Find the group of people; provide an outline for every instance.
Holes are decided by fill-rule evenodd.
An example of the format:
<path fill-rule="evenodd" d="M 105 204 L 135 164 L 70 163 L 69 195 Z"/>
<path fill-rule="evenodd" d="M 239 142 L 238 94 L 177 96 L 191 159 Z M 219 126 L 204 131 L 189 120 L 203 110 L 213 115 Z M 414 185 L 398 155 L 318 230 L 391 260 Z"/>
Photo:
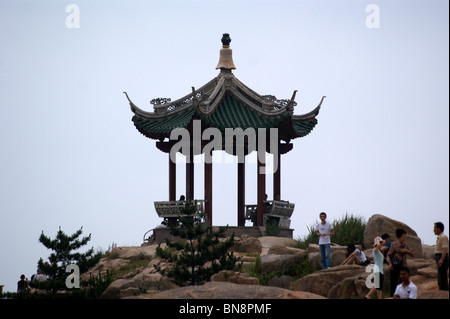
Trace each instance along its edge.
<path fill-rule="evenodd" d="M 391 296 L 395 299 L 417 299 L 417 287 L 410 280 L 410 271 L 407 265 L 407 255 L 414 257 L 414 253 L 406 242 L 406 230 L 399 228 L 396 232 L 397 241 L 392 242 L 388 233 L 375 237 L 372 251 L 374 260 L 374 266 L 373 271 L 376 282 L 374 288 L 371 288 L 365 298 L 369 299 L 376 291 L 378 299 L 382 297 L 382 293 L 384 277 L 383 268 L 383 263 L 387 263 L 390 271 L 390 290 Z M 434 225 L 434 232 L 437 237 L 435 252 L 435 258 L 438 271 L 438 285 L 440 290 L 448 290 L 448 284 L 447 273 L 449 266 L 449 257 L 448 259 L 449 247 L 448 238 L 444 233 L 444 224 L 437 221 Z M 322 267 L 324 269 L 331 268 L 331 257 L 330 253 L 331 237 L 335 234 L 332 224 L 326 221 L 327 216 L 325 212 L 321 212 L 319 216 L 321 222 L 317 224 L 316 232 L 319 237 L 319 243 Z M 366 266 L 370 264 L 363 251 L 352 244 L 347 245 L 346 258 L 340 265 L 355 264 L 362 266 Z"/>
<path fill-rule="evenodd" d="M 18 281 L 17 286 L 17 293 L 28 291 L 30 288 L 28 284 L 29 283 L 28 278 L 27 279 L 23 273 L 20 277 L 20 281 Z M 39 268 L 37 271 L 37 274 L 33 274 L 31 278 L 31 282 L 35 281 L 38 282 L 43 282 L 47 280 L 48 279 L 46 275 L 44 275 L 42 271 Z"/>

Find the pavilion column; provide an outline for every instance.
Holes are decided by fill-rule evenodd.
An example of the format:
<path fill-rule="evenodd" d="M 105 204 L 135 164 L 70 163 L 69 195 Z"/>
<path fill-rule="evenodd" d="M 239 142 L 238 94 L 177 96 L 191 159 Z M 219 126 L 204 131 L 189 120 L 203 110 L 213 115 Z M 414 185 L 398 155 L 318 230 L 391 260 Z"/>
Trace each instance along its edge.
<path fill-rule="evenodd" d="M 176 199 L 176 163 L 171 160 L 170 155 L 170 151 L 169 153 L 169 201 L 175 201 Z"/>
<path fill-rule="evenodd" d="M 276 195 L 279 195 L 279 199 L 281 199 L 281 159 L 280 144 L 280 140 L 278 140 L 278 150 L 277 154 L 273 154 L 275 158 L 276 155 L 277 157 L 277 164 L 278 162 L 277 170 L 274 172 L 273 177 L 273 194 L 274 198 L 272 199 L 275 199 Z"/>
<path fill-rule="evenodd" d="M 265 200 L 266 191 L 265 186 L 266 181 L 265 168 L 265 151 L 261 151 L 261 154 L 258 153 L 260 152 L 258 149 L 257 160 L 257 226 L 263 226 L 263 216 L 265 212 L 265 203 L 262 202 Z"/>
<path fill-rule="evenodd" d="M 194 198 L 194 162 L 193 158 L 194 158 L 192 146 L 191 145 L 189 153 L 189 157 L 186 158 L 186 200 L 193 200 Z"/>
<path fill-rule="evenodd" d="M 238 174 L 237 181 L 238 185 L 237 186 L 238 192 L 237 196 L 238 210 L 238 226 L 245 226 L 245 159 L 244 157 L 244 162 L 238 162 Z"/>
<path fill-rule="evenodd" d="M 205 212 L 207 216 L 208 226 L 212 226 L 212 154 L 208 152 L 206 154 L 205 152 L 204 173 L 204 185 L 205 207 Z"/>

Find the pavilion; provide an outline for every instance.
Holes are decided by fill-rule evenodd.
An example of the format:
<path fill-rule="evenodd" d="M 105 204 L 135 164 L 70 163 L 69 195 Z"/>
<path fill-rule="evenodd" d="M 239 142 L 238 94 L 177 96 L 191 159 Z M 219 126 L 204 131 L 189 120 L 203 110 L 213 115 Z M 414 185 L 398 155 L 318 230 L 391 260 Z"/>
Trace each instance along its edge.
<path fill-rule="evenodd" d="M 179 217 L 181 208 L 186 203 L 176 199 L 176 162 L 173 155 L 178 152 L 186 156 L 186 199 L 195 202 L 206 223 L 212 226 L 213 216 L 212 206 L 213 198 L 212 182 L 213 174 L 212 151 L 220 149 L 239 158 L 237 165 L 237 225 L 242 228 L 247 220 L 253 221 L 255 226 L 265 226 L 268 220 L 275 220 L 282 228 L 290 229 L 290 217 L 294 209 L 294 203 L 281 200 L 281 155 L 289 152 L 293 147 L 292 140 L 308 135 L 317 124 L 317 118 L 324 96 L 319 105 L 310 112 L 302 115 L 294 115 L 296 90 L 290 99 L 278 99 L 271 95 L 260 95 L 238 80 L 231 71 L 236 68 L 233 62 L 229 34 L 224 33 L 222 39 L 222 47 L 217 68 L 221 71 L 216 77 L 198 89 L 192 88 L 188 94 L 175 101 L 165 98 L 152 99 L 154 112 L 144 111 L 133 103 L 126 92 L 124 92 L 134 114 L 132 120 L 137 130 L 148 138 L 156 140 L 156 148 L 168 154 L 168 201 L 155 201 L 155 208 L 159 216 L 166 219 Z M 249 205 L 245 204 L 245 155 L 257 150 L 257 203 Z M 204 199 L 194 199 L 194 165 L 193 156 L 204 153 Z M 274 200 L 268 202 L 266 192 L 265 156 L 266 151 L 274 155 L 274 162 L 278 164 L 273 173 L 273 188 Z"/>

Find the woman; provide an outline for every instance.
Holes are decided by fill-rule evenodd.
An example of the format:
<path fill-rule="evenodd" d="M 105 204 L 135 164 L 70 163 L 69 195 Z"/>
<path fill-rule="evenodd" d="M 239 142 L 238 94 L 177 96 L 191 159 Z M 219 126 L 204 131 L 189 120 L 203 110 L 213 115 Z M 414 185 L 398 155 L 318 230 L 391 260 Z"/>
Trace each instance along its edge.
<path fill-rule="evenodd" d="M 377 292 L 378 299 L 382 299 L 382 293 L 384 277 L 383 268 L 384 256 L 381 250 L 384 245 L 384 240 L 380 237 L 376 237 L 374 240 L 374 246 L 373 250 L 374 264 L 375 264 L 373 270 L 375 283 L 374 281 L 374 287 L 369 291 L 365 297 L 365 299 L 369 299 L 373 293 Z"/>
<path fill-rule="evenodd" d="M 367 266 L 370 262 L 366 257 L 364 253 L 360 249 L 356 248 L 354 244 L 350 244 L 347 246 L 347 250 L 346 254 L 347 258 L 340 264 L 343 265 L 351 264 L 354 262 L 358 265 L 363 266 Z"/>

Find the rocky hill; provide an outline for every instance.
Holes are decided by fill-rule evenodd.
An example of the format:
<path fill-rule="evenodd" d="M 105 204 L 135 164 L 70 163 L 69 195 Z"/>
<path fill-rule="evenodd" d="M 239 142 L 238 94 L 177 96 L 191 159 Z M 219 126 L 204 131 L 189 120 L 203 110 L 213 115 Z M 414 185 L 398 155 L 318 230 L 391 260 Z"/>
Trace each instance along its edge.
<path fill-rule="evenodd" d="M 275 237 L 252 237 L 244 235 L 236 238 L 236 243 L 233 249 L 234 254 L 242 257 L 243 265 L 241 272 L 223 271 L 213 276 L 210 282 L 200 286 L 178 287 L 168 278 L 155 270 L 154 264 L 164 269 L 171 266 L 155 256 L 157 244 L 146 244 L 139 247 L 114 247 L 107 257 L 103 258 L 97 265 L 82 275 L 82 279 L 88 279 L 90 274 L 105 274 L 107 270 L 114 274 L 115 279 L 102 294 L 102 298 L 119 298 L 194 299 L 198 298 L 211 299 L 217 298 L 262 299 L 296 299 L 351 298 L 362 299 L 368 290 L 364 282 L 369 274 L 364 267 L 353 265 L 338 266 L 344 259 L 345 246 L 333 245 L 331 251 L 332 267 L 326 270 L 320 270 L 320 257 L 318 245 L 311 245 L 305 250 L 294 248 L 296 243 L 294 239 Z M 421 242 L 413 230 L 404 224 L 381 215 L 374 215 L 368 220 L 364 241 L 370 244 L 375 236 L 388 232 L 395 239 L 394 230 L 398 227 L 406 228 L 408 235 L 407 241 L 414 250 L 415 257 L 408 259 L 408 266 L 411 271 L 411 281 L 418 286 L 419 298 L 426 299 L 450 298 L 448 292 L 438 291 L 436 265 L 434 259 L 434 247 L 420 244 Z M 285 275 L 271 278 L 267 285 L 261 285 L 258 278 L 249 275 L 248 270 L 260 261 L 262 274 L 269 274 L 276 270 L 278 271 L 306 261 L 316 271 L 297 280 Z M 389 270 L 386 264 L 384 269 L 385 277 L 384 287 L 389 287 Z M 367 257 L 372 260 L 371 248 L 364 251 Z M 384 295 L 388 295 L 387 290 Z"/>

